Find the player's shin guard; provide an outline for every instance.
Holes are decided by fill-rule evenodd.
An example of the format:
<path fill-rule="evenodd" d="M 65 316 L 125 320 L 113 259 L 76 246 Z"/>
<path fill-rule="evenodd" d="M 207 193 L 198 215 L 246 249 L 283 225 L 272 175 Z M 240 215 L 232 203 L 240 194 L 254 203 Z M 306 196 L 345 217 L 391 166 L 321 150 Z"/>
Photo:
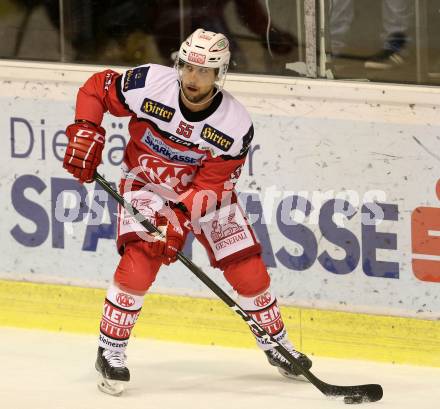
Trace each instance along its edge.
<path fill-rule="evenodd" d="M 100 325 L 100 329 L 99 346 L 107 350 L 119 352 L 124 352 L 133 328 L 140 314 L 144 299 L 144 296 L 131 294 L 118 288 L 116 284 L 111 284 L 108 289 L 104 304 L 103 313 Z"/>
<path fill-rule="evenodd" d="M 95 367 L 102 376 L 102 378 L 98 383 L 98 388 L 102 391 L 109 394 L 117 396 L 123 393 L 124 388 L 123 383 L 130 381 L 130 373 L 126 365 L 126 359 L 125 350 L 133 327 L 140 313 L 144 297 L 123 291 L 114 284 L 111 284 L 108 290 L 100 326 L 100 332 L 99 345 Z"/>
<path fill-rule="evenodd" d="M 108 380 L 117 382 L 121 381 L 126 382 L 130 380 L 130 374 L 125 362 L 126 360 L 125 350 L 132 330 L 140 313 L 144 297 L 139 295 L 131 294 L 118 288 L 116 284 L 111 284 L 108 289 L 106 298 L 104 304 L 103 313 L 100 325 L 100 330 L 99 345 L 96 364 L 96 368 L 101 374 L 105 382 L 98 385 L 102 391 L 112 394 L 118 394 L 122 392 L 122 387 L 108 383 Z"/>
<path fill-rule="evenodd" d="M 269 334 L 278 342 L 284 346 L 294 358 L 296 358 L 303 367 L 307 369 L 311 368 L 312 364 L 311 360 L 305 355 L 295 349 L 288 339 L 287 334 L 276 299 L 270 289 L 262 293 L 252 297 L 239 296 L 237 303 Z M 300 374 L 293 367 L 272 345 L 268 345 L 261 337 L 254 333 L 258 345 L 265 353 L 270 364 L 277 367 L 280 373 L 285 376 L 291 378 L 297 378 Z"/>
<path fill-rule="evenodd" d="M 264 328 L 266 332 L 275 338 L 279 342 L 287 338 L 287 335 L 277 302 L 277 301 L 270 288 L 261 293 L 251 297 L 247 296 L 239 295 L 237 302 L 259 325 Z M 263 350 L 267 350 L 273 347 L 254 333 L 258 346 Z"/>

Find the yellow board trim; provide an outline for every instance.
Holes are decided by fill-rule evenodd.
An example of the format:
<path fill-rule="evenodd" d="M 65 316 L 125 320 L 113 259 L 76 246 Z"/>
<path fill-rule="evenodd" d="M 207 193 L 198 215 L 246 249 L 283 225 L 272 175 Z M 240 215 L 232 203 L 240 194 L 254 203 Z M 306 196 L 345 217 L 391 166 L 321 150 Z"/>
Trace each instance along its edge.
<path fill-rule="evenodd" d="M 350 358 L 440 367 L 440 321 L 329 311 L 282 306 L 281 311 L 292 342 L 303 352 L 313 355 L 341 358 Z M 236 347 L 255 347 L 255 343 L 246 325 L 221 300 L 166 295 L 150 294 L 146 297 L 141 316 L 134 329 L 133 336 L 161 340 L 200 344 Z M 71 286 L 9 281 L 0 281 L 0 326 L 94 334 L 98 334 L 99 324 L 105 291 L 101 289 L 84 288 Z"/>

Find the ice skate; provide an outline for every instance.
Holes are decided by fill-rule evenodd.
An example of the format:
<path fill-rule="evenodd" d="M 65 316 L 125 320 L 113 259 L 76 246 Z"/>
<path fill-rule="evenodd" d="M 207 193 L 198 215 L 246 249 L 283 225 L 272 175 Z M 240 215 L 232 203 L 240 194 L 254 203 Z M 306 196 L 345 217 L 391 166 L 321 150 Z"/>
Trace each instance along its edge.
<path fill-rule="evenodd" d="M 119 396 L 123 393 L 125 385 L 130 379 L 130 373 L 128 369 L 125 365 L 126 355 L 122 352 L 107 350 L 101 347 L 98 348 L 97 359 L 95 365 L 96 370 L 101 374 L 102 378 L 98 382 L 97 387 L 103 392 L 115 396 Z"/>
<path fill-rule="evenodd" d="M 274 348 L 264 351 L 270 364 L 278 368 L 278 371 L 284 376 L 288 378 L 298 380 L 307 381 L 307 379 L 294 369 L 293 365 L 289 362 Z M 295 350 L 288 340 L 281 343 L 287 350 L 291 355 L 297 359 L 302 367 L 309 370 L 312 366 L 312 361 L 304 354 Z"/>

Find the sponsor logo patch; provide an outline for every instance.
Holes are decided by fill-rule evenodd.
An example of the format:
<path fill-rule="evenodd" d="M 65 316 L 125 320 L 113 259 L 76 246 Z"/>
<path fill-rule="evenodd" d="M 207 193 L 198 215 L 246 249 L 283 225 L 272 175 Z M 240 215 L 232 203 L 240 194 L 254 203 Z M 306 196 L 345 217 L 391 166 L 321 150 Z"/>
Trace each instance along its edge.
<path fill-rule="evenodd" d="M 199 38 L 208 40 L 208 41 L 212 39 L 212 36 L 210 36 L 204 33 L 201 33 L 199 36 Z"/>
<path fill-rule="evenodd" d="M 143 102 L 141 107 L 141 111 L 148 115 L 167 122 L 171 121 L 175 113 L 175 109 L 162 104 L 156 101 L 145 98 Z"/>
<path fill-rule="evenodd" d="M 229 150 L 232 145 L 234 141 L 233 139 L 220 131 L 211 126 L 206 124 L 202 130 L 201 134 L 201 138 L 207 142 L 225 152 Z"/>
<path fill-rule="evenodd" d="M 138 68 L 127 70 L 124 79 L 123 88 L 122 86 L 124 92 L 131 90 L 145 87 L 146 78 L 150 67 L 138 67 Z"/>
<path fill-rule="evenodd" d="M 148 128 L 142 138 L 142 142 L 148 147 L 159 155 L 173 162 L 178 162 L 190 165 L 199 165 L 201 158 L 205 156 L 205 155 L 188 150 L 183 152 L 177 149 L 174 149 L 166 144 L 166 143 L 154 135 Z"/>
<path fill-rule="evenodd" d="M 188 56 L 188 60 L 189 62 L 193 62 L 197 64 L 204 64 L 206 59 L 206 57 L 204 54 L 200 54 L 195 52 L 190 52 Z"/>
<path fill-rule="evenodd" d="M 211 53 L 212 52 L 218 52 L 223 50 L 228 47 L 228 42 L 225 38 L 220 40 L 215 44 L 210 48 Z"/>
<path fill-rule="evenodd" d="M 219 250 L 225 247 L 241 241 L 246 239 L 247 235 L 243 227 L 238 224 L 234 219 L 234 214 L 231 214 L 227 219 L 222 221 L 216 220 L 212 221 L 211 226 L 211 238 L 214 244 L 216 249 Z"/>
<path fill-rule="evenodd" d="M 271 301 L 271 293 L 268 291 L 266 291 L 266 292 L 260 295 L 254 300 L 254 304 L 258 307 L 264 307 L 268 305 Z"/>
<path fill-rule="evenodd" d="M 112 83 L 114 74 L 109 72 L 107 73 L 106 74 L 104 84 L 104 91 L 108 91 Z"/>
<path fill-rule="evenodd" d="M 131 205 L 139 211 L 150 223 L 155 224 L 155 211 L 153 207 L 154 205 L 152 199 L 131 199 Z M 124 210 L 123 214 L 124 214 L 122 221 L 122 226 L 132 225 L 138 223 L 138 221 L 131 214 Z M 119 300 L 117 297 L 118 304 L 124 306 Z M 126 306 L 129 307 L 130 305 Z"/>
<path fill-rule="evenodd" d="M 116 299 L 117 303 L 123 307 L 130 307 L 134 305 L 135 303 L 135 299 L 131 295 L 124 293 L 118 293 L 116 297 Z"/>
<path fill-rule="evenodd" d="M 252 317 L 259 325 L 263 327 L 265 331 L 271 335 L 278 334 L 284 328 L 284 324 L 281 318 L 280 312 L 276 304 L 275 304 L 268 308 L 260 311 L 254 312 L 256 311 L 249 311 L 249 313 Z"/>
<path fill-rule="evenodd" d="M 140 310 L 134 311 L 123 311 L 105 300 L 103 315 L 101 320 L 100 329 L 103 334 L 113 339 L 122 341 L 127 339 L 130 337 L 131 331 L 137 320 L 140 314 Z"/>
<path fill-rule="evenodd" d="M 215 259 L 219 261 L 233 254 L 241 254 L 241 251 L 251 248 L 257 244 L 251 232 L 248 224 L 240 208 L 237 204 L 230 204 L 212 212 L 204 216 L 199 219 L 200 227 L 204 233 L 214 254 Z"/>
<path fill-rule="evenodd" d="M 167 139 L 177 144 L 179 144 L 184 146 L 191 147 L 195 145 L 191 142 L 177 137 L 169 133 L 163 133 L 162 136 Z"/>

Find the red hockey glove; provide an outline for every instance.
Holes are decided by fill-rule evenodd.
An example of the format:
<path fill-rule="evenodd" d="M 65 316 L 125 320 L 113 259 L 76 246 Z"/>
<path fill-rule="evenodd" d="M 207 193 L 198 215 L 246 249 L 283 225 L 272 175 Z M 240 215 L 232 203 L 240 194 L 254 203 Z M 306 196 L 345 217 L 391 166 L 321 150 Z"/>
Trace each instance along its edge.
<path fill-rule="evenodd" d="M 165 211 L 161 211 L 160 215 L 157 216 L 157 226 L 160 231 L 162 231 L 162 236 L 156 236 L 155 240 L 149 243 L 151 251 L 151 255 L 157 257 L 163 257 L 164 263 L 168 265 L 169 264 L 176 261 L 177 257 L 177 252 L 182 250 L 189 229 L 188 224 L 189 223 L 188 219 L 182 211 L 178 208 L 169 208 Z"/>
<path fill-rule="evenodd" d="M 68 126 L 66 130 L 66 134 L 69 140 L 66 150 L 63 165 L 64 168 L 82 183 L 93 181 L 94 172 L 101 162 L 102 152 L 104 146 L 105 134 L 105 130 L 101 127 L 96 126 L 88 122 L 78 122 Z"/>

